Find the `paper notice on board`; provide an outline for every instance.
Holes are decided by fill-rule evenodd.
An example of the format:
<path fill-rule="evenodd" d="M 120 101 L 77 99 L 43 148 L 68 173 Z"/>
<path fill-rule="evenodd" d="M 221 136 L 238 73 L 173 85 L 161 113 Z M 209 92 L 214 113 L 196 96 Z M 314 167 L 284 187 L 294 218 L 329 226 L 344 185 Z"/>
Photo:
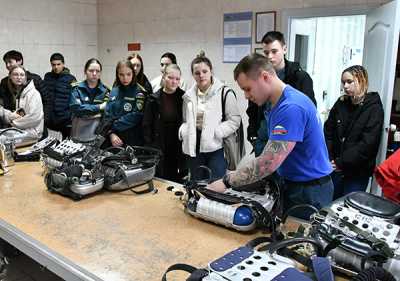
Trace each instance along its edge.
<path fill-rule="evenodd" d="M 249 19 L 248 21 L 233 21 L 225 22 L 224 25 L 224 38 L 240 38 L 251 37 L 252 28 L 252 23 Z"/>
<path fill-rule="evenodd" d="M 225 45 L 224 48 L 224 62 L 237 62 L 241 60 L 244 57 L 250 54 L 251 52 L 251 45 Z"/>

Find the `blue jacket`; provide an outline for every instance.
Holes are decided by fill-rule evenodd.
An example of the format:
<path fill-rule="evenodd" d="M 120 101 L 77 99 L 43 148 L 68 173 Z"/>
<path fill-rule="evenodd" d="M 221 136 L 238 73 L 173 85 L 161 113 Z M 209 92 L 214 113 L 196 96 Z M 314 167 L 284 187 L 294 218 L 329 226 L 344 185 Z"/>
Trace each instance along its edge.
<path fill-rule="evenodd" d="M 100 80 L 96 88 L 94 88 L 94 94 L 91 92 L 86 81 L 82 81 L 74 85 L 71 93 L 69 103 L 72 114 L 72 116 L 79 117 L 83 117 L 95 115 L 100 113 L 100 104 L 108 101 L 110 91 Z"/>
<path fill-rule="evenodd" d="M 144 88 L 137 84 L 134 85 L 114 87 L 111 92 L 109 101 L 106 107 L 105 114 L 106 119 L 113 120 L 111 131 L 117 134 L 126 130 L 135 128 L 138 132 L 137 133 L 143 135 L 142 122 L 146 96 Z"/>
<path fill-rule="evenodd" d="M 53 72 L 49 72 L 45 74 L 44 78 L 49 94 L 51 98 L 52 109 L 50 114 L 51 118 L 50 118 L 52 125 L 57 126 L 63 125 L 61 126 L 69 125 L 71 122 L 71 112 L 69 106 L 69 100 L 71 93 L 72 88 L 71 84 L 75 82 L 76 78 L 71 74 L 67 68 L 63 68 L 65 69 L 59 74 Z M 51 124 L 48 128 L 52 128 Z"/>

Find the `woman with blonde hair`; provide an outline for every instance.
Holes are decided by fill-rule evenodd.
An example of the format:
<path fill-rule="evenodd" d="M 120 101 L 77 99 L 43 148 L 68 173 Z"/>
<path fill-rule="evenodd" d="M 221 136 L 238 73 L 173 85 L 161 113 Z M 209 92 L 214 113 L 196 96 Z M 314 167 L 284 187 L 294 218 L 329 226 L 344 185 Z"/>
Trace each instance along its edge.
<path fill-rule="evenodd" d="M 27 80 L 26 71 L 23 66 L 15 65 L 9 70 L 9 87 L 16 100 L 16 110 L 14 111 L 7 110 L 0 106 L 0 117 L 6 125 L 26 131 L 29 136 L 36 139 L 40 139 L 42 137 L 44 124 L 44 116 L 41 96 L 37 89 L 35 88 L 33 80 Z"/>
<path fill-rule="evenodd" d="M 376 158 L 379 147 L 384 117 L 383 106 L 378 92 L 368 92 L 368 74 L 364 67 L 359 65 L 355 65 L 343 70 L 341 78 L 342 86 L 344 93 L 335 103 L 324 126 L 324 132 L 327 146 L 330 158 L 334 171 L 331 175 L 334 186 L 334 200 L 354 191 L 365 191 L 367 187 L 376 163 Z"/>
<path fill-rule="evenodd" d="M 157 175 L 162 178 L 177 182 L 181 182 L 181 176 L 184 165 L 184 161 L 181 146 L 181 142 L 178 138 L 178 132 L 179 128 L 182 123 L 182 98 L 184 91 L 179 88 L 181 73 L 180 68 L 175 64 L 171 64 L 166 67 L 163 76 L 164 83 L 163 87 L 149 97 L 146 104 L 143 124 L 144 128 L 145 144 L 160 149 L 163 153 L 163 157 L 158 166 Z"/>

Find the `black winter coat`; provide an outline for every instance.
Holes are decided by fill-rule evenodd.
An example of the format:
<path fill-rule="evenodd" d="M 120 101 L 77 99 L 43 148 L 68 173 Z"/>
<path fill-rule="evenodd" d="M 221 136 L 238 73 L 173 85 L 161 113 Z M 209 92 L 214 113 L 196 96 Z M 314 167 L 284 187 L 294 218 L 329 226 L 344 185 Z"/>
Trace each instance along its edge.
<path fill-rule="evenodd" d="M 163 156 L 157 168 L 157 176 L 170 180 L 180 182 L 182 177 L 179 175 L 185 168 L 184 156 L 182 152 L 182 147 L 181 142 L 178 137 L 179 128 L 182 123 L 182 108 L 184 91 L 178 88 L 175 94 L 175 101 L 177 112 L 177 118 L 176 123 L 165 125 L 161 115 L 162 101 L 161 94 L 162 88 L 155 93 L 154 93 L 147 99 L 143 123 L 145 143 L 146 145 L 160 149 L 163 153 Z"/>
<path fill-rule="evenodd" d="M 338 168 L 342 170 L 345 175 L 350 175 L 371 176 L 376 163 L 376 157 L 378 153 L 384 118 L 383 106 L 378 92 L 371 92 L 366 94 L 364 101 L 358 105 L 353 105 L 348 96 L 343 96 L 338 99 L 331 110 L 328 118 L 324 125 L 324 132 L 330 160 L 334 160 Z"/>
<path fill-rule="evenodd" d="M 296 89 L 300 91 L 309 97 L 316 106 L 317 105 L 313 89 L 313 81 L 307 72 L 301 69 L 299 63 L 295 62 L 291 62 L 285 59 L 285 78 L 283 82 L 290 85 Z M 248 140 L 250 140 L 257 137 L 257 132 L 260 126 L 260 122 L 264 117 L 261 106 L 260 108 L 253 102 L 249 101 L 248 106 L 246 112 L 249 117 L 249 124 L 247 130 L 248 136 Z"/>
<path fill-rule="evenodd" d="M 146 102 L 144 118 L 143 120 L 144 136 L 146 145 L 158 148 L 164 151 L 167 148 L 163 145 L 165 144 L 163 131 L 163 122 L 161 119 L 160 109 L 161 105 L 160 90 L 150 96 Z M 181 118 L 177 122 L 178 129 L 182 122 L 182 109 L 183 101 L 182 97 L 185 93 L 182 89 L 178 88 L 175 94 L 178 111 L 178 116 Z M 176 137 L 178 141 L 178 134 Z"/>
<path fill-rule="evenodd" d="M 71 74 L 67 68 L 63 68 L 65 69 L 59 74 L 53 72 L 49 72 L 45 74 L 44 78 L 49 94 L 48 100 L 50 104 L 49 106 L 50 110 L 48 118 L 45 122 L 47 121 L 49 128 L 58 130 L 57 127 L 69 125 L 71 122 L 71 112 L 69 106 L 69 101 L 72 89 L 72 83 L 76 82 L 76 78 Z"/>

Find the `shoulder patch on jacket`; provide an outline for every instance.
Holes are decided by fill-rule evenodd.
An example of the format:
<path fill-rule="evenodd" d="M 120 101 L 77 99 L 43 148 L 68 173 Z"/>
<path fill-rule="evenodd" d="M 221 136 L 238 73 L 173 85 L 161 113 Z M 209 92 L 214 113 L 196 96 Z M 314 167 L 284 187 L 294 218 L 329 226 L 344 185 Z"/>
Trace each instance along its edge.
<path fill-rule="evenodd" d="M 142 111 L 144 108 L 145 99 L 145 95 L 142 93 L 140 92 L 136 94 L 136 106 L 139 111 Z"/>

